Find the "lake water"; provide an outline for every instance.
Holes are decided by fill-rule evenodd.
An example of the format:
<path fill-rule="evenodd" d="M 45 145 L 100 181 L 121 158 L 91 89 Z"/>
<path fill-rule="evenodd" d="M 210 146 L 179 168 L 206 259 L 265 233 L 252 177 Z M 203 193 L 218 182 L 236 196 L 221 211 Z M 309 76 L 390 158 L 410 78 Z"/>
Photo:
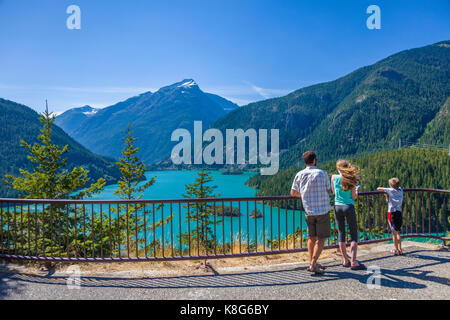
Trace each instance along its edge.
<path fill-rule="evenodd" d="M 236 202 L 225 202 L 224 206 L 232 206 L 241 210 L 241 217 L 224 217 L 225 223 L 216 225 L 215 233 L 218 244 L 225 242 L 235 242 L 241 240 L 242 244 L 254 242 L 256 234 L 258 244 L 262 244 L 266 240 L 271 238 L 278 239 L 278 233 L 282 239 L 287 234 L 292 234 L 294 229 L 301 227 L 306 228 L 306 224 L 297 210 L 295 216 L 291 210 L 274 208 L 258 202 L 252 201 Z M 185 185 L 193 183 L 198 174 L 198 170 L 191 170 L 177 171 L 170 170 L 166 171 L 151 171 L 146 173 L 146 178 L 156 177 L 156 182 L 144 194 L 143 199 L 182 199 L 185 192 Z M 166 243 L 171 241 L 172 231 L 174 236 L 174 246 L 178 248 L 178 235 L 188 231 L 187 214 L 187 209 L 175 204 L 172 208 L 167 203 L 160 211 L 156 211 L 155 220 L 164 219 L 172 214 L 172 221 L 162 228 L 157 228 L 154 234 L 147 235 L 150 241 L 156 239 Z M 217 185 L 216 193 L 221 193 L 220 197 L 254 197 L 257 191 L 245 185 L 246 181 L 256 173 L 250 172 L 245 172 L 241 175 L 224 175 L 219 171 L 207 171 L 215 180 L 209 185 Z M 91 198 L 97 200 L 113 200 L 119 198 L 113 193 L 117 185 L 106 186 L 102 193 Z M 265 217 L 256 219 L 248 216 L 255 209 L 259 210 Z M 223 202 L 216 202 L 219 213 Z M 190 227 L 192 231 L 195 227 L 191 221 Z M 221 220 L 220 215 L 216 220 Z M 239 224 L 241 228 L 239 234 Z"/>
<path fill-rule="evenodd" d="M 193 183 L 198 175 L 198 170 L 184 170 L 182 171 L 168 170 L 166 171 L 150 171 L 146 173 L 147 180 L 156 177 L 155 184 L 148 188 L 144 194 L 143 199 L 178 199 L 183 198 L 183 193 L 185 193 L 185 185 Z M 220 197 L 253 197 L 257 191 L 245 185 L 246 181 L 256 173 L 250 172 L 245 172 L 241 175 L 224 175 L 217 171 L 208 171 L 210 175 L 215 179 L 212 185 L 217 185 L 216 193 L 221 193 Z M 108 185 L 101 194 L 95 196 L 91 199 L 106 200 L 119 199 L 113 192 L 117 189 L 117 185 Z"/>

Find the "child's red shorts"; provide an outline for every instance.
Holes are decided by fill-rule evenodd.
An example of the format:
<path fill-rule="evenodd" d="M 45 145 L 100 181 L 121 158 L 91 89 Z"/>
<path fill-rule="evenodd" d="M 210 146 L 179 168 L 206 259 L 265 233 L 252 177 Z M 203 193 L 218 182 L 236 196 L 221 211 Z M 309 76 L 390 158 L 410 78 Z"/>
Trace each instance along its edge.
<path fill-rule="evenodd" d="M 396 231 L 400 232 L 402 227 L 402 215 L 401 211 L 397 211 L 393 212 L 388 212 L 388 219 L 391 230 L 392 231 Z"/>

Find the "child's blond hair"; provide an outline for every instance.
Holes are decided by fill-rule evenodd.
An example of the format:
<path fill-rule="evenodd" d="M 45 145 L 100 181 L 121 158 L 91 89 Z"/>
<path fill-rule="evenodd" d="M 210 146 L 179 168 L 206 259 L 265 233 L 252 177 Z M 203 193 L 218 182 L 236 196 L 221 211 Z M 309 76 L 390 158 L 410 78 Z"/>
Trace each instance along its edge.
<path fill-rule="evenodd" d="M 394 177 L 390 179 L 389 180 L 389 185 L 390 187 L 395 189 L 399 189 L 400 185 L 400 180 L 398 178 Z"/>

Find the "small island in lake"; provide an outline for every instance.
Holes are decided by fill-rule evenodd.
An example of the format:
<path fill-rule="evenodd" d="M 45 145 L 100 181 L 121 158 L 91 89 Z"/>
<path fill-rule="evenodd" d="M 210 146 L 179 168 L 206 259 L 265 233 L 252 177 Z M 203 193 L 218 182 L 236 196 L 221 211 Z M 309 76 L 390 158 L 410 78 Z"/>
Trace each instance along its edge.
<path fill-rule="evenodd" d="M 228 217 L 232 216 L 233 217 L 238 217 L 242 215 L 238 208 L 229 206 L 224 206 L 222 211 L 222 207 L 220 206 L 216 206 L 216 209 L 215 214 L 213 211 L 212 214 L 221 217 L 219 216 L 224 216 Z"/>
<path fill-rule="evenodd" d="M 227 169 L 221 172 L 221 174 L 226 175 L 239 175 L 243 174 L 243 170 L 240 169 L 236 167 L 230 167 L 232 168 L 227 168 Z"/>
<path fill-rule="evenodd" d="M 251 213 L 250 217 L 255 218 L 261 218 L 262 216 L 262 214 L 260 210 L 258 209 L 255 210 L 255 208 Z"/>

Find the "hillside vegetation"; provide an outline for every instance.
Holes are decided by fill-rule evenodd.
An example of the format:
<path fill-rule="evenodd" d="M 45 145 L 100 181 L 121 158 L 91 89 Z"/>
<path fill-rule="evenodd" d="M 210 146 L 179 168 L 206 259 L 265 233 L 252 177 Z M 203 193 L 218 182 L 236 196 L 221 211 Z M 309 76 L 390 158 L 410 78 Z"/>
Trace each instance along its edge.
<path fill-rule="evenodd" d="M 361 169 L 361 191 L 372 191 L 381 186 L 388 186 L 388 179 L 395 177 L 399 178 L 403 188 L 419 188 L 450 189 L 450 157 L 447 152 L 443 151 L 431 150 L 415 148 L 408 148 L 406 149 L 398 149 L 350 159 L 353 164 L 358 165 Z M 263 176 L 257 175 L 249 179 L 247 183 L 251 187 L 259 189 L 257 195 L 262 196 L 288 195 L 290 191 L 294 177 L 298 171 L 304 169 L 304 166 L 280 170 L 275 176 Z M 318 167 L 327 171 L 329 175 L 337 173 L 334 161 L 321 164 L 319 162 Z"/>
<path fill-rule="evenodd" d="M 15 197 L 19 193 L 3 183 L 5 174 L 19 175 L 19 169 L 32 170 L 32 165 L 27 158 L 26 150 L 20 146 L 20 141 L 23 140 L 30 144 L 38 142 L 37 137 L 40 133 L 42 125 L 39 120 L 39 115 L 33 110 L 23 105 L 8 100 L 0 99 L 0 197 Z M 54 126 L 53 131 L 52 142 L 60 147 L 68 145 L 69 152 L 63 157 L 67 157 L 67 168 L 70 170 L 76 167 L 83 167 L 89 170 L 89 176 L 93 181 L 103 177 L 109 183 L 115 183 L 119 176 L 119 170 L 112 159 L 102 157 L 91 152 L 69 137 L 61 128 Z"/>

